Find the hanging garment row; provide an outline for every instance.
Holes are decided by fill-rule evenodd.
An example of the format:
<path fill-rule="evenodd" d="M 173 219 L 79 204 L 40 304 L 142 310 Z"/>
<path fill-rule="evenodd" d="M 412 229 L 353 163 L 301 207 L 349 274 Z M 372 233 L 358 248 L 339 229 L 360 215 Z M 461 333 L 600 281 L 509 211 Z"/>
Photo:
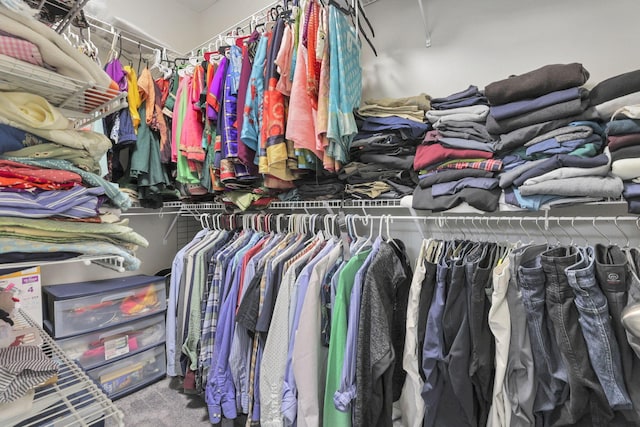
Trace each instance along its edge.
<path fill-rule="evenodd" d="M 174 257 L 167 322 L 168 375 L 184 377 L 184 388 L 205 397 L 212 423 L 243 417 L 262 425 L 387 426 L 636 425 L 640 422 L 640 339 L 638 318 L 640 252 L 634 248 L 599 243 L 584 246 L 424 239 L 413 273 L 402 242 L 383 235 L 385 220 L 379 222 L 377 237 L 371 220 L 368 236 L 358 236 L 333 223 L 334 217 L 290 220 L 285 231 L 276 216 L 243 216 L 241 229 L 223 229 L 225 215 L 217 215 Z M 338 238 L 335 231 L 346 231 L 347 239 Z M 279 223 L 280 231 L 269 228 Z"/>
<path fill-rule="evenodd" d="M 397 308 L 388 312 L 386 321 L 394 325 L 393 330 L 404 329 L 404 313 L 401 306 L 407 301 L 411 271 L 402 242 L 382 238 L 382 226 L 376 239 L 372 224 L 368 236 L 359 236 L 349 244 L 326 231 L 335 227 L 324 220 L 325 231 L 316 231 L 313 216 L 309 222 L 298 221 L 299 229 L 284 233 L 275 231 L 204 229 L 175 256 L 172 270 L 167 331 L 168 374 L 185 376 L 184 388 L 205 394 L 212 423 L 219 422 L 221 417 L 233 419 L 240 414 L 248 414 L 250 419 L 268 425 L 282 419 L 285 412 L 291 426 L 297 418 L 322 419 L 325 382 L 331 390 L 340 386 L 347 331 L 355 338 L 357 331 L 347 329 L 347 305 L 356 274 L 367 261 L 367 269 L 362 269 L 358 280 L 380 288 L 376 295 L 363 294 L 361 299 L 371 305 L 370 310 L 380 309 L 383 302 Z M 397 288 L 388 302 L 383 288 L 390 284 Z M 404 339 L 394 341 L 395 351 L 401 353 Z M 351 356 L 356 357 L 355 339 L 351 339 Z M 330 372 L 323 375 L 328 352 Z M 324 418 L 345 416 L 337 410 Z M 355 359 L 350 359 L 352 374 L 355 375 Z M 382 322 L 386 318 L 376 315 L 377 322 Z M 356 378 L 348 376 L 349 384 Z M 317 369 L 309 369 L 311 362 Z M 295 330 L 306 330 L 302 335 Z"/>

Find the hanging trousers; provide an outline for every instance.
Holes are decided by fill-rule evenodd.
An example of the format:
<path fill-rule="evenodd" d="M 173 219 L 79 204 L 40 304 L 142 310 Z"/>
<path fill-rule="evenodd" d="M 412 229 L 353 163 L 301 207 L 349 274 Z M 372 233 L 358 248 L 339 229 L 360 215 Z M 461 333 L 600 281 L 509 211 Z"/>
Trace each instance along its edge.
<path fill-rule="evenodd" d="M 550 415 L 550 425 L 603 426 L 608 425 L 613 418 L 613 411 L 609 406 L 602 388 L 594 372 L 588 357 L 588 349 L 579 322 L 579 314 L 574 302 L 574 296 L 566 275 L 565 270 L 576 263 L 578 259 L 577 249 L 573 247 L 566 247 L 560 246 L 548 250 L 540 256 L 541 262 L 545 277 L 546 295 L 545 299 L 550 321 L 554 328 L 556 341 L 566 368 L 570 393 L 563 405 L 555 408 Z"/>
<path fill-rule="evenodd" d="M 491 305 L 490 296 L 492 292 L 492 273 L 497 246 L 493 243 L 480 245 L 467 255 L 465 263 L 467 288 L 469 295 L 468 310 L 471 345 L 471 355 L 469 369 L 469 373 L 473 386 L 475 399 L 478 405 L 477 416 L 478 426 L 482 427 L 486 425 L 493 394 L 493 384 L 495 373 L 495 341 L 489 326 L 488 316 Z"/>
<path fill-rule="evenodd" d="M 540 256 L 547 248 L 538 246 L 525 249 L 521 255 L 521 263 L 518 269 L 518 279 L 525 309 L 536 375 L 537 389 L 534 406 L 535 417 L 541 419 L 543 425 L 549 425 L 548 418 L 551 412 L 565 402 L 569 394 L 567 369 L 561 357 L 552 324 L 548 319 L 549 315 L 546 304 L 545 275 L 540 262 Z"/>

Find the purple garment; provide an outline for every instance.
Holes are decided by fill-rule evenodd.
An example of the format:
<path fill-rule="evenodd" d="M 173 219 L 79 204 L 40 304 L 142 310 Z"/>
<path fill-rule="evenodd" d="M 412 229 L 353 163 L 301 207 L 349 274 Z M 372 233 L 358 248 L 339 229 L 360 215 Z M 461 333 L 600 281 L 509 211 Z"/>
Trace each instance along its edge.
<path fill-rule="evenodd" d="M 290 426 L 295 425 L 297 414 L 297 388 L 294 376 L 292 360 L 296 333 L 300 318 L 303 304 L 312 271 L 320 259 L 326 256 L 335 246 L 335 242 L 329 242 L 320 251 L 303 269 L 298 276 L 296 283 L 298 287 L 297 292 L 295 311 L 292 324 L 290 326 L 290 333 L 286 369 L 284 378 L 282 407 L 281 408 L 285 426 Z"/>
<path fill-rule="evenodd" d="M 579 98 L 588 94 L 587 90 L 579 87 L 571 88 L 552 92 L 533 99 L 529 99 L 511 102 L 509 103 L 490 107 L 490 114 L 497 120 L 502 120 L 507 118 L 516 116 L 543 108 L 555 104 Z"/>
<path fill-rule="evenodd" d="M 218 124 L 221 131 L 222 153 L 223 158 L 228 159 L 236 159 L 238 155 L 238 131 L 236 127 L 237 107 L 237 97 L 234 86 L 235 75 L 239 75 L 238 71 L 231 64 L 227 69 L 226 77 L 224 81 L 224 91 L 223 104 L 221 108 L 223 120 Z M 241 56 L 240 49 L 236 46 L 230 47 L 230 55 L 237 59 Z"/>
<path fill-rule="evenodd" d="M 127 91 L 128 87 L 127 79 L 126 78 L 126 74 L 123 69 L 122 65 L 118 59 L 114 59 L 105 66 L 105 72 L 110 76 L 113 81 L 117 83 L 120 91 L 123 92 Z"/>
<path fill-rule="evenodd" d="M 496 178 L 480 178 L 468 177 L 459 180 L 434 184 L 432 187 L 432 196 L 436 197 L 444 195 L 454 194 L 465 188 L 478 188 L 487 190 L 491 190 L 497 188 L 499 184 L 499 180 Z"/>
<path fill-rule="evenodd" d="M 227 72 L 228 65 L 229 63 L 227 58 L 223 57 L 220 62 L 208 89 L 207 98 L 207 118 L 215 122 L 217 122 L 221 106 L 219 104 L 221 100 L 223 92 L 223 85 Z M 214 110 L 212 103 L 219 103 Z"/>
<path fill-rule="evenodd" d="M 34 193 L 28 192 L 0 192 L 0 215 L 5 216 L 29 218 L 43 218 L 53 216 L 61 216 L 69 218 L 90 218 L 98 215 L 98 208 L 101 203 L 100 196 L 104 195 L 104 189 L 100 187 L 91 187 L 75 186 L 68 190 L 53 190 Z"/>
<path fill-rule="evenodd" d="M 360 305 L 365 275 L 373 259 L 379 251 L 381 242 L 381 238 L 378 237 L 375 241 L 370 252 L 361 267 L 356 273 L 349 302 L 348 313 L 346 344 L 342 370 L 340 387 L 334 394 L 334 403 L 337 409 L 343 412 L 351 410 L 351 403 L 356 397 L 357 390 L 356 385 L 356 368 L 357 344 L 360 310 Z"/>
<path fill-rule="evenodd" d="M 260 34 L 255 30 L 248 39 L 244 41 L 246 46 L 243 50 L 242 61 L 242 66 L 239 81 L 237 97 L 236 118 L 236 127 L 240 133 L 244 122 L 244 109 L 246 101 L 246 96 L 249 84 L 252 68 L 251 59 L 248 51 L 251 45 L 257 44 Z M 246 165 L 252 165 L 255 157 L 255 151 L 251 150 L 241 139 L 238 142 L 238 158 Z"/>
<path fill-rule="evenodd" d="M 234 262 L 228 262 L 225 277 L 227 282 L 220 294 L 225 299 L 220 309 L 216 330 L 214 350 L 214 354 L 207 384 L 205 397 L 208 406 L 209 418 L 212 424 L 220 423 L 223 415 L 228 419 L 235 419 L 237 415 L 235 390 L 229 364 L 231 345 L 234 333 L 235 317 L 240 279 L 240 273 L 233 268 Z M 223 292 L 230 287 L 229 292 Z"/>

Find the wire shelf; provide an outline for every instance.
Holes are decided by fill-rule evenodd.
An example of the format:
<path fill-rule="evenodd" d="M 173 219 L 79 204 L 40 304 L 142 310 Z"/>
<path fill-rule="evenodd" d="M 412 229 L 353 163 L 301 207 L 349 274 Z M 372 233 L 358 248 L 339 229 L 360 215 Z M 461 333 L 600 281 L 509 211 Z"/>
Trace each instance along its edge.
<path fill-rule="evenodd" d="M 27 268 L 37 266 L 81 262 L 87 266 L 91 264 L 91 263 L 120 272 L 125 272 L 124 263 L 124 258 L 120 256 L 92 256 L 84 255 L 63 260 L 51 261 L 36 261 L 38 260 L 13 263 L 5 263 L 1 264 L 3 269 L 16 268 Z"/>
<path fill-rule="evenodd" d="M 24 427 L 45 425 L 66 426 L 89 426 L 103 423 L 108 420 L 111 425 L 124 426 L 124 415 L 84 372 L 81 368 L 70 359 L 65 354 L 46 333 L 22 312 L 18 311 L 15 320 L 17 328 L 36 328 L 43 343 L 42 348 L 45 354 L 58 363 L 58 373 L 57 380 L 53 384 L 38 388 L 35 393 L 32 408 L 28 413 L 11 418 L 3 425 Z"/>
<path fill-rule="evenodd" d="M 0 55 L 0 90 L 21 91 L 35 93 L 45 98 L 52 105 L 61 109 L 64 115 L 73 120 L 76 127 L 81 127 L 127 106 L 126 99 L 126 93 L 110 88 L 105 88 L 66 77 L 48 70 L 4 55 Z"/>

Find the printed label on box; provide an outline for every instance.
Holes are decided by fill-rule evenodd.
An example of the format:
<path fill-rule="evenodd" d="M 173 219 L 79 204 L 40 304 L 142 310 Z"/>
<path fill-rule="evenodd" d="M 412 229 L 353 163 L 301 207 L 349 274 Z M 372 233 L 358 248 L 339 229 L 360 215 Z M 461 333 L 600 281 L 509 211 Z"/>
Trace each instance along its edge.
<path fill-rule="evenodd" d="M 129 347 L 129 340 L 127 335 L 123 336 L 104 341 L 105 355 L 105 360 L 109 360 L 116 357 L 123 355 L 128 354 L 130 350 Z"/>
<path fill-rule="evenodd" d="M 40 267 L 34 267 L 22 271 L 2 276 L 0 276 L 0 288 L 10 290 L 19 301 L 15 307 L 22 309 L 37 325 L 42 326 L 42 309 L 41 280 Z"/>

